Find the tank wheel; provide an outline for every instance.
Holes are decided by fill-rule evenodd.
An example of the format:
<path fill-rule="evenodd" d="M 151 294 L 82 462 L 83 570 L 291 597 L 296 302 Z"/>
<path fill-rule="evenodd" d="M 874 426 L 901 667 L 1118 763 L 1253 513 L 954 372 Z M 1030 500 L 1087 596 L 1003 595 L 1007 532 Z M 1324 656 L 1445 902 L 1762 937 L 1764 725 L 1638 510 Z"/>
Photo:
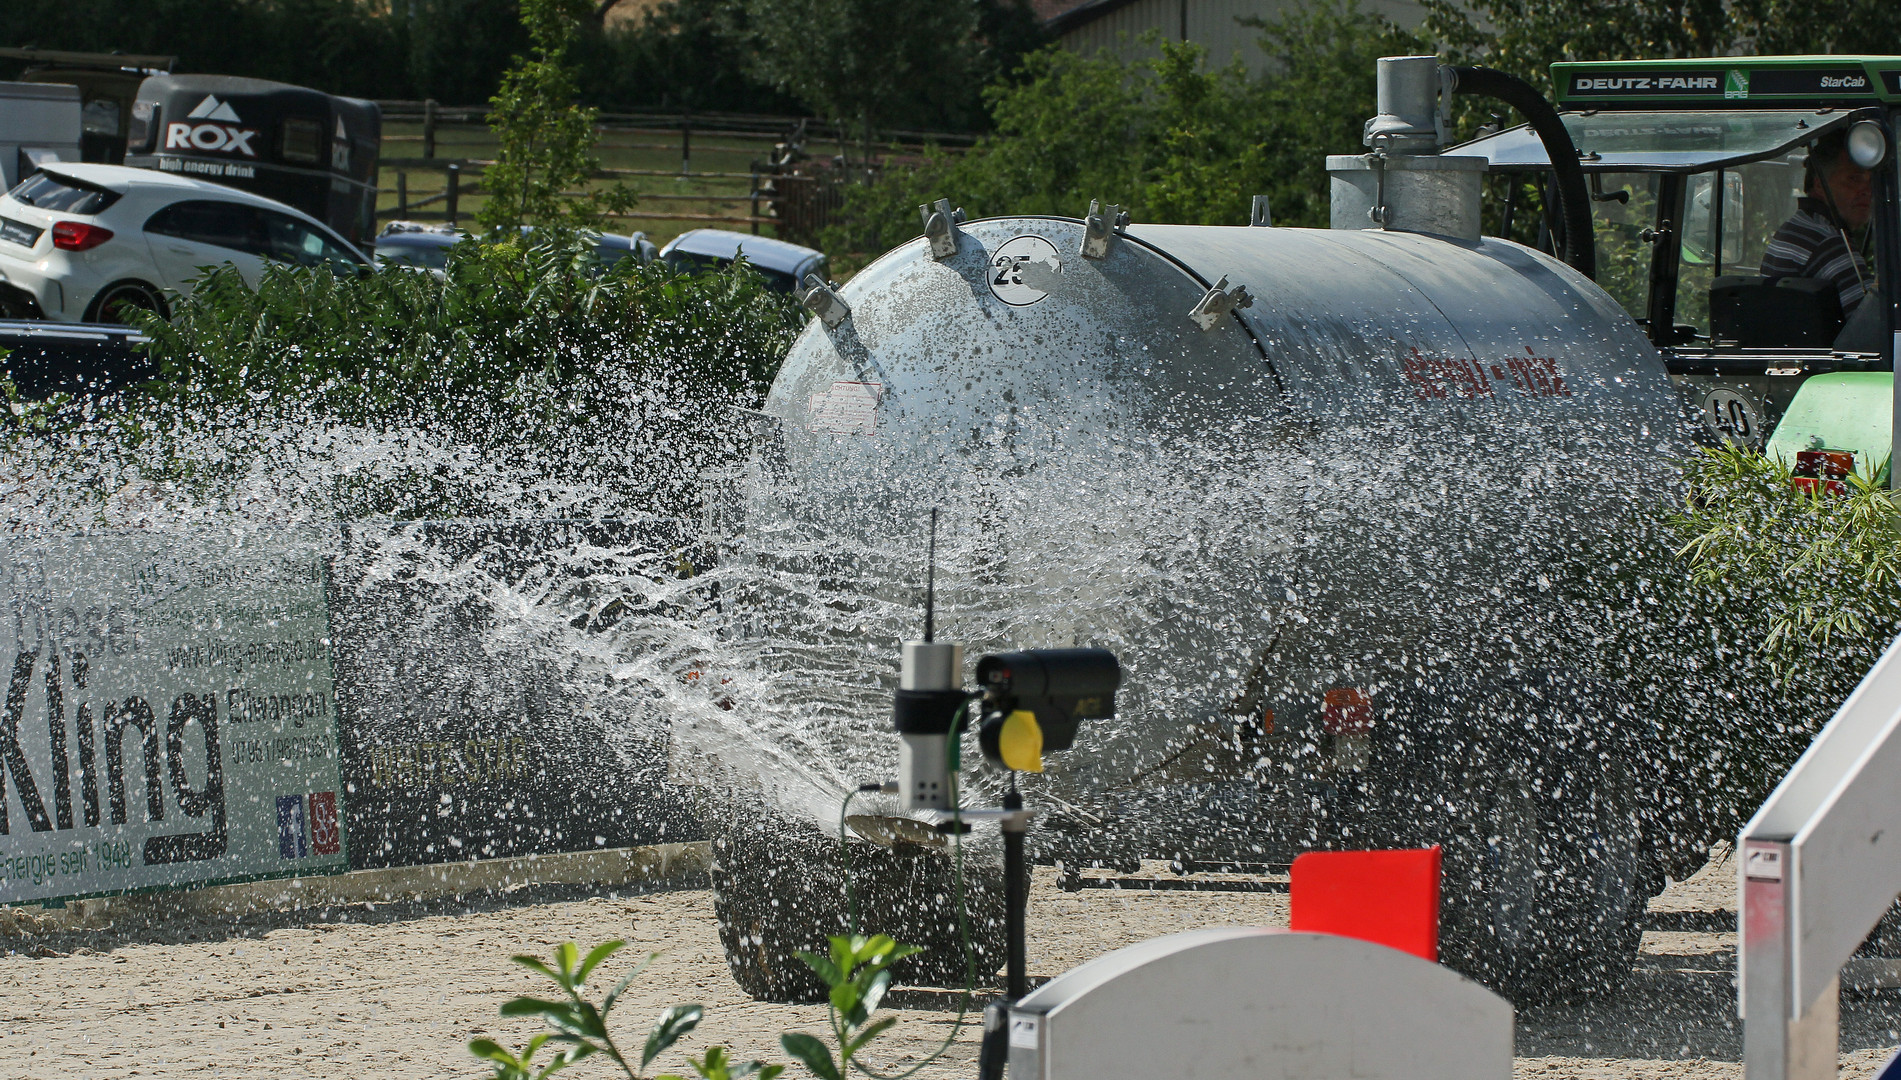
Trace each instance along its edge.
<path fill-rule="evenodd" d="M 1568 999 L 1617 988 L 1629 973 L 1639 949 L 1648 896 L 1643 886 L 1642 834 L 1631 768 L 1618 757 L 1592 762 L 1581 755 L 1570 758 L 1561 776 L 1528 776 L 1511 770 L 1470 774 L 1464 786 L 1468 812 L 1450 817 L 1445 835 L 1441 922 L 1442 961 L 1520 1002 Z"/>
<path fill-rule="evenodd" d="M 1388 823 L 1360 822 L 1361 835 L 1342 837 L 1353 844 L 1440 844 L 1443 853 L 1440 928 L 1441 961 L 1521 1004 L 1577 997 L 1617 987 L 1632 968 L 1640 944 L 1652 873 L 1645 855 L 1645 802 L 1638 789 L 1636 756 L 1616 731 L 1617 714 L 1604 690 L 1566 675 L 1482 688 L 1453 700 L 1419 700 L 1390 721 L 1409 732 L 1407 745 L 1370 774 L 1352 800 L 1396 809 Z"/>
<path fill-rule="evenodd" d="M 144 282 L 133 280 L 113 282 L 100 290 L 87 312 L 87 321 L 101 323 L 130 324 L 133 310 L 150 312 L 162 318 L 169 318 L 168 307 L 160 291 L 155 287 Z"/>
<path fill-rule="evenodd" d="M 775 809 L 743 799 L 728 807 L 701 806 L 701 815 L 712 842 L 711 882 L 720 936 L 732 976 L 740 989 L 755 999 L 779 1002 L 825 1001 L 827 989 L 795 955 L 800 951 L 825 952 L 827 935 L 846 933 L 845 867 L 837 837 L 808 822 L 791 819 Z M 850 870 L 863 934 L 885 933 L 926 950 L 893 967 L 894 980 L 904 985 L 962 987 L 969 973 L 955 911 L 953 871 L 948 854 L 909 847 L 883 848 L 854 840 Z M 990 851 L 975 851 L 965 849 L 964 880 L 967 922 L 975 976 L 983 987 L 1003 960 L 1001 864 Z"/>

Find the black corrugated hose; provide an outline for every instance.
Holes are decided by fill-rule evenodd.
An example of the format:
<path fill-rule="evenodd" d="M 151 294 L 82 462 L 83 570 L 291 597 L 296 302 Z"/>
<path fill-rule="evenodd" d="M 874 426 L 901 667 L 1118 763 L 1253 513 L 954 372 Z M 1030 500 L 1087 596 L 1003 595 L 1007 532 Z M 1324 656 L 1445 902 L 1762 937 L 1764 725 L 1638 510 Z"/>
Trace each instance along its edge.
<path fill-rule="evenodd" d="M 1555 175 L 1564 240 L 1563 260 L 1588 278 L 1595 279 L 1596 265 L 1591 203 L 1577 149 L 1554 108 L 1528 82 L 1494 68 L 1452 67 L 1454 92 L 1486 96 L 1505 103 L 1525 117 L 1543 143 Z"/>

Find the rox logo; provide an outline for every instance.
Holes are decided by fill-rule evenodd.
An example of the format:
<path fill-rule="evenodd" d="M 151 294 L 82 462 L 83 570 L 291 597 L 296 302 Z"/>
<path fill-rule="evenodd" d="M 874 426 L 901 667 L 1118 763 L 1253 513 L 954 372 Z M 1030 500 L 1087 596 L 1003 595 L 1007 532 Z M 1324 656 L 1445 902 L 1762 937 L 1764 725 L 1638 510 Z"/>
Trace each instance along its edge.
<path fill-rule="evenodd" d="M 198 123 L 173 122 L 167 125 L 164 149 L 193 149 L 216 152 L 236 153 L 255 158 L 258 154 L 249 142 L 258 135 L 258 130 L 234 126 L 242 121 L 228 103 L 221 102 L 213 95 L 209 95 L 188 114 L 188 119 L 212 121 L 227 121 L 231 123 Z"/>

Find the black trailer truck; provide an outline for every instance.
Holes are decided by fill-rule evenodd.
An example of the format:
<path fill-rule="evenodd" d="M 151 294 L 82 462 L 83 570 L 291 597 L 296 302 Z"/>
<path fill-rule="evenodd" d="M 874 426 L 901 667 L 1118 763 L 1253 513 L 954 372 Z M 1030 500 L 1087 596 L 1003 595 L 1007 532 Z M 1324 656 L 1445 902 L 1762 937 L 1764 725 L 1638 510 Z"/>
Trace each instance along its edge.
<path fill-rule="evenodd" d="M 381 115 L 376 103 L 264 80 L 212 75 L 162 75 L 145 79 L 133 104 L 125 163 L 134 166 L 176 172 L 234 186 L 284 202 L 326 223 L 354 244 L 368 248 L 375 233 L 375 210 Z"/>

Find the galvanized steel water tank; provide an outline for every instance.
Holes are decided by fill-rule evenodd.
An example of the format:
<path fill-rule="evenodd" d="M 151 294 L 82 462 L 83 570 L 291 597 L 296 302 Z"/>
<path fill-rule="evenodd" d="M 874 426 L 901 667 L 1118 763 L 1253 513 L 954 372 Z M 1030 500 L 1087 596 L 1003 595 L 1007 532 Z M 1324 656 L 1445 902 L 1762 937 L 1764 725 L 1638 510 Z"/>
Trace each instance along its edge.
<path fill-rule="evenodd" d="M 871 553 L 923 549 L 919 509 L 944 504 L 995 538 L 998 557 L 962 577 L 962 625 L 971 656 L 990 645 L 1106 644 L 1119 650 L 1137 698 L 1155 692 L 1172 722 L 1218 718 L 1250 694 L 1284 725 L 1320 715 L 1328 688 L 1371 687 L 1375 695 L 1438 673 L 1527 662 L 1529 652 L 1563 650 L 1570 623 L 1564 584 L 1610 565 L 1606 548 L 1637 504 L 1662 498 L 1685 448 L 1677 403 L 1656 351 L 1601 289 L 1558 261 L 1506 240 L 1471 241 L 1404 232 L 1130 225 L 1113 240 L 1105 258 L 1082 258 L 1085 223 L 1051 216 L 990 219 L 960 225 L 956 253 L 936 259 L 923 238 L 887 253 L 839 290 L 850 315 L 833 326 L 814 320 L 791 350 L 765 408 L 783 427 L 786 476 L 781 506 Z M 1224 278 L 1253 301 L 1203 329 L 1189 314 Z M 892 575 L 885 596 L 902 606 L 920 595 L 914 559 Z M 1020 541 L 1042 504 L 1067 523 L 1036 533 L 1038 551 Z M 1023 497 L 1049 469 L 1064 480 Z M 857 559 L 853 573 L 877 575 L 876 557 Z"/>

